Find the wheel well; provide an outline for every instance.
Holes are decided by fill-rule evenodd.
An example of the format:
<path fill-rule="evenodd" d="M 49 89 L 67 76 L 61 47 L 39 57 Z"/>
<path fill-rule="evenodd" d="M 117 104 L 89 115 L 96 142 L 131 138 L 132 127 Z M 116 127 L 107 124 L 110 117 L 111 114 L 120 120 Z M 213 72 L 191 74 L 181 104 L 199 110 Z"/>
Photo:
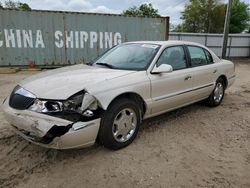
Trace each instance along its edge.
<path fill-rule="evenodd" d="M 222 75 L 217 79 L 222 78 L 223 79 L 225 86 L 226 89 L 228 84 L 228 83 L 227 79 L 225 75 Z"/>
<path fill-rule="evenodd" d="M 110 104 L 117 100 L 122 98 L 126 98 L 132 100 L 137 103 L 140 107 L 141 113 L 142 118 L 146 111 L 147 106 L 146 108 L 146 104 L 142 97 L 139 94 L 131 92 L 126 92 L 128 93 L 124 93 L 119 95 L 114 98 Z"/>

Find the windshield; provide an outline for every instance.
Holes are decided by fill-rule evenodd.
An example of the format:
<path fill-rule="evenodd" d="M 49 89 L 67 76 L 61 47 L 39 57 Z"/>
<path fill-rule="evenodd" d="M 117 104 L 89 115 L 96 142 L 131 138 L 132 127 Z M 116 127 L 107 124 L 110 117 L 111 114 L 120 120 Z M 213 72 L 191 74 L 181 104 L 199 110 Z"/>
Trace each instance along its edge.
<path fill-rule="evenodd" d="M 97 65 L 104 66 L 108 68 L 120 69 L 131 70 L 145 70 L 157 52 L 160 47 L 159 45 L 151 44 L 142 44 L 134 43 L 132 44 L 123 44 L 115 47 L 110 50 L 93 63 L 93 65 Z"/>

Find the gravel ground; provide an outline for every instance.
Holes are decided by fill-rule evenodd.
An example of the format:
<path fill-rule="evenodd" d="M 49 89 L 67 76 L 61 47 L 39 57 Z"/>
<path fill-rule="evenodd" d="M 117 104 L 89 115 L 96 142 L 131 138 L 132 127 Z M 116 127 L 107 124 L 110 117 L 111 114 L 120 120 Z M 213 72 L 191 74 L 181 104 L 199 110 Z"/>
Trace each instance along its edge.
<path fill-rule="evenodd" d="M 136 140 L 128 147 L 118 151 L 112 151 L 97 145 L 86 149 L 61 151 L 43 148 L 29 143 L 12 132 L 4 118 L 1 111 L 0 114 L 0 187 L 49 187 L 53 188 L 60 187 L 163 187 L 240 187 L 250 188 L 250 59 L 236 60 L 236 67 L 237 79 L 233 86 L 227 90 L 223 103 L 219 107 L 209 108 L 199 103 L 144 121 L 141 127 Z M 24 71 L 13 74 L 0 74 L 0 99 L 1 103 L 19 81 L 34 73 Z"/>

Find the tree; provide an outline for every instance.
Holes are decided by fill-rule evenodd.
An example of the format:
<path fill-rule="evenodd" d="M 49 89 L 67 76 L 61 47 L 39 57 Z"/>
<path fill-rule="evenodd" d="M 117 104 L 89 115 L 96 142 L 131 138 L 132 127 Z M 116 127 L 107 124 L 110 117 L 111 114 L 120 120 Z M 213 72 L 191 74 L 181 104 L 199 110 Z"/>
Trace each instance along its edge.
<path fill-rule="evenodd" d="M 183 20 L 183 24 L 181 25 L 182 31 L 189 32 L 194 32 L 217 33 L 223 33 L 224 24 L 226 9 L 226 5 L 220 0 L 191 0 L 187 5 L 186 3 L 181 19 Z M 232 6 L 231 16 L 230 23 L 230 33 L 239 33 L 243 31 L 247 28 L 249 19 L 249 9 L 247 4 L 238 0 L 234 0 Z"/>
<path fill-rule="evenodd" d="M 183 30 L 189 32 L 200 32 L 201 28 L 201 18 L 200 14 L 201 10 L 200 9 L 200 5 L 198 0 L 192 0 L 194 1 L 190 1 L 190 3 L 185 5 L 185 8 L 183 12 L 182 11 L 182 15 L 181 19 L 185 20 L 184 21 L 183 26 Z"/>
<path fill-rule="evenodd" d="M 11 0 L 7 0 L 9 1 L 5 1 L 5 5 L 4 8 L 13 9 L 17 9 L 17 3 Z"/>
<path fill-rule="evenodd" d="M 215 32 L 219 32 L 221 31 L 217 28 L 222 28 L 219 26 L 223 25 L 224 21 L 225 13 L 224 7 L 220 0 L 190 0 L 190 2 L 189 3 L 185 5 L 185 9 L 182 13 L 182 15 L 181 19 L 183 19 L 183 27 L 184 31 L 191 32 L 204 32 L 208 33 Z"/>
<path fill-rule="evenodd" d="M 240 2 L 240 0 L 234 0 L 232 4 L 231 17 L 230 21 L 230 25 L 229 32 L 232 33 L 240 33 L 247 29 L 249 23 L 247 22 L 250 20 L 249 11 L 249 5 L 243 2 Z"/>
<path fill-rule="evenodd" d="M 129 16 L 138 16 L 155 17 L 160 17 L 160 15 L 158 13 L 158 9 L 155 9 L 150 2 L 149 4 L 145 3 L 143 3 L 145 4 L 141 4 L 139 7 L 135 6 L 131 7 L 128 9 L 122 12 L 122 15 Z"/>
<path fill-rule="evenodd" d="M 30 11 L 31 9 L 28 4 L 24 3 L 19 3 L 18 9 L 19 8 L 21 10 L 26 11 Z"/>
<path fill-rule="evenodd" d="M 216 6 L 213 11 L 213 14 L 211 14 L 211 20 L 212 20 L 211 24 L 211 28 L 213 28 L 209 31 L 215 33 L 223 33 L 224 27 L 225 18 L 226 12 L 226 8 L 224 4 L 220 4 Z"/>
<path fill-rule="evenodd" d="M 184 29 L 183 24 L 179 24 L 175 26 L 174 25 L 172 30 L 169 31 L 174 32 L 186 32 L 185 27 Z"/>
<path fill-rule="evenodd" d="M 176 26 L 170 23 L 169 28 L 170 33 L 171 32 L 175 32 Z"/>
<path fill-rule="evenodd" d="M 6 0 L 4 4 L 6 5 L 2 8 L 4 8 L 13 9 L 25 11 L 30 11 L 31 9 L 28 4 L 19 2 L 15 2 L 11 0 L 7 0 L 7 2 Z M 1 4 L 0 6 L 1 8 Z"/>

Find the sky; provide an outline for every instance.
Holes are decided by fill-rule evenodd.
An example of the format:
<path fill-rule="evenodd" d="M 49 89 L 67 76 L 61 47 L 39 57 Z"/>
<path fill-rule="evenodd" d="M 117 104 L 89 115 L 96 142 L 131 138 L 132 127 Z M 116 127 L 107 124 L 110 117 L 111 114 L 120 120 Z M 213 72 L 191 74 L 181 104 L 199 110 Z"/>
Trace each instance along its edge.
<path fill-rule="evenodd" d="M 118 13 L 118 14 L 132 6 L 138 6 L 143 3 L 152 3 L 153 7 L 159 10 L 160 15 L 165 16 L 170 16 L 170 23 L 174 25 L 181 23 L 180 17 L 185 5 L 190 0 L 148 0 L 150 1 L 142 0 L 121 0 L 123 1 L 115 0 L 18 0 L 20 1 L 29 5 L 33 9 L 51 10 L 74 11 L 92 12 L 103 13 Z M 246 3 L 250 4 L 250 0 L 240 0 Z M 4 5 L 4 0 L 0 0 Z M 222 0 L 226 2 L 228 0 Z"/>

